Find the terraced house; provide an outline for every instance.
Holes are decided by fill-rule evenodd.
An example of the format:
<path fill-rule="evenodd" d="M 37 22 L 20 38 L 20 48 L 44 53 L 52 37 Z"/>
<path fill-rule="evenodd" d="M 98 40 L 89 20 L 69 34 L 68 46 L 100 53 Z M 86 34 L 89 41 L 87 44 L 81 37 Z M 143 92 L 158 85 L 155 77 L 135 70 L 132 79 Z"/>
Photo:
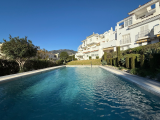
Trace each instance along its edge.
<path fill-rule="evenodd" d="M 129 16 L 118 22 L 116 26 L 115 25 L 115 30 L 114 32 L 112 26 L 111 29 L 102 34 L 94 34 L 94 33 L 86 38 L 86 39 L 82 41 L 82 45 L 79 46 L 78 51 L 76 54 L 76 58 L 80 60 L 85 60 L 89 59 L 89 56 L 93 57 L 91 58 L 95 60 L 97 55 L 100 59 L 104 53 L 104 51 L 110 52 L 112 51 L 116 51 L 116 46 L 120 46 L 121 50 L 125 50 L 129 48 L 132 48 L 144 45 L 151 44 L 158 42 L 160 42 L 160 0 L 152 0 L 147 3 L 143 5 L 128 13 Z"/>

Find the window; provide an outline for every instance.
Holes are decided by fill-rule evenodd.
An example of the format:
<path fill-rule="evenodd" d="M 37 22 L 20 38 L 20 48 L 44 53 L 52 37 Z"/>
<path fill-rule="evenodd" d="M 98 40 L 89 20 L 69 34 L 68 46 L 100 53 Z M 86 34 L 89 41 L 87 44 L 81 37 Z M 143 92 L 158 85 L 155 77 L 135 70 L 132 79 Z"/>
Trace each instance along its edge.
<path fill-rule="evenodd" d="M 140 27 L 140 29 L 139 38 L 144 37 L 149 35 L 148 23 L 147 25 Z"/>
<path fill-rule="evenodd" d="M 133 17 L 129 18 L 129 25 L 133 24 L 132 23 L 132 18 Z"/>
<path fill-rule="evenodd" d="M 130 34 L 127 34 L 122 36 L 122 40 L 120 40 L 120 44 L 124 44 L 131 43 Z"/>
<path fill-rule="evenodd" d="M 131 17 L 125 20 L 125 27 L 126 27 L 132 24 L 132 17 Z"/>

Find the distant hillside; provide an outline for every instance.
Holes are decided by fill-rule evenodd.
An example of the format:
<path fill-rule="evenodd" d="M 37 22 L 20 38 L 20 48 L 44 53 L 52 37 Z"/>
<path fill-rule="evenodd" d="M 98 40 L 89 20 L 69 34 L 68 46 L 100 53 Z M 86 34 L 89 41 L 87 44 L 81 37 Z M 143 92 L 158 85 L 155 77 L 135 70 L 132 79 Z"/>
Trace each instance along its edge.
<path fill-rule="evenodd" d="M 54 54 L 60 53 L 59 54 L 64 51 L 68 53 L 70 55 L 75 54 L 77 51 L 66 49 L 62 49 L 58 50 L 53 50 L 48 52 L 50 52 Z"/>

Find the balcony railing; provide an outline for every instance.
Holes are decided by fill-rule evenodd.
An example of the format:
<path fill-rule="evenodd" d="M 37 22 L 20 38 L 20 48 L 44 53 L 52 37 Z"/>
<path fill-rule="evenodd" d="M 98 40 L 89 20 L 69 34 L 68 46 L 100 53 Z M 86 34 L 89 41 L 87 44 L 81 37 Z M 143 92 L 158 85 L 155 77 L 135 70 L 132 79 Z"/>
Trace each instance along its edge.
<path fill-rule="evenodd" d="M 93 45 L 98 43 L 98 41 L 94 41 L 87 43 L 87 45 Z"/>
<path fill-rule="evenodd" d="M 120 45 L 125 44 L 131 43 L 131 38 L 127 38 L 129 39 L 124 39 L 120 40 Z"/>

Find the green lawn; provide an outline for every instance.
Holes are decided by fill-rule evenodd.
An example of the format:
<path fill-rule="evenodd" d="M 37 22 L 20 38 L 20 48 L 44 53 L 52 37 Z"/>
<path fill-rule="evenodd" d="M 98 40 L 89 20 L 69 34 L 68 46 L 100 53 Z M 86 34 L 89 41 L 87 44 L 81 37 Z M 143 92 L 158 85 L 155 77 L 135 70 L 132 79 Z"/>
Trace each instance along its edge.
<path fill-rule="evenodd" d="M 76 61 L 72 61 L 66 64 L 69 65 L 90 65 L 92 61 L 92 65 L 100 65 L 101 63 L 101 59 L 96 59 L 92 60 L 82 60 Z"/>

